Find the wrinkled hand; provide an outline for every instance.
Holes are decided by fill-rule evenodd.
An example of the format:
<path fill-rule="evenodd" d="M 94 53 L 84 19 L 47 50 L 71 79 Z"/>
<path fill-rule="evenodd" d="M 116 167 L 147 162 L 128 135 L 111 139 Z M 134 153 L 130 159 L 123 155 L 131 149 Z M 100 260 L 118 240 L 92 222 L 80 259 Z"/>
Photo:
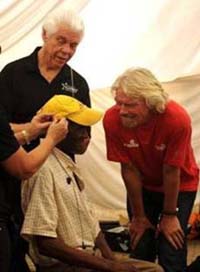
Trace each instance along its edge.
<path fill-rule="evenodd" d="M 134 266 L 134 262 L 130 261 L 115 261 L 111 269 L 112 272 L 139 272 L 139 270 Z"/>
<path fill-rule="evenodd" d="M 185 236 L 183 231 L 181 227 L 178 219 L 177 216 L 171 216 L 163 215 L 160 222 L 158 226 L 158 231 L 163 233 L 163 234 L 166 238 L 171 244 L 175 249 L 181 249 L 183 246 L 184 242 L 184 238 Z"/>
<path fill-rule="evenodd" d="M 52 121 L 47 131 L 46 139 L 48 137 L 49 137 L 53 140 L 54 144 L 55 145 L 65 138 L 68 132 L 68 121 L 64 118 L 63 118 L 59 120 L 54 119 L 53 123 Z"/>
<path fill-rule="evenodd" d="M 40 135 L 44 134 L 48 128 L 52 121 L 53 120 L 52 115 L 42 114 L 36 114 L 32 119 L 27 128 L 27 131 L 31 139 L 35 139 L 36 138 Z"/>
<path fill-rule="evenodd" d="M 154 229 L 154 227 L 150 222 L 147 217 L 143 216 L 145 217 L 134 217 L 131 222 L 130 228 L 129 229 L 131 237 L 131 246 L 133 250 L 135 249 L 139 241 L 143 235 L 146 230 L 150 228 Z"/>

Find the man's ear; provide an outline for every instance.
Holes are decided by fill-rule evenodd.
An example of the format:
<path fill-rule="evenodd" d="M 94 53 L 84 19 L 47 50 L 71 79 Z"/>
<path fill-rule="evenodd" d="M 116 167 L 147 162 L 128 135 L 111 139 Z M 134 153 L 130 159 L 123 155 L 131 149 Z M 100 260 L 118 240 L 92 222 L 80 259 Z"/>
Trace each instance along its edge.
<path fill-rule="evenodd" d="M 42 38 L 44 42 L 46 42 L 48 38 L 47 33 L 47 32 L 43 27 L 42 32 Z"/>

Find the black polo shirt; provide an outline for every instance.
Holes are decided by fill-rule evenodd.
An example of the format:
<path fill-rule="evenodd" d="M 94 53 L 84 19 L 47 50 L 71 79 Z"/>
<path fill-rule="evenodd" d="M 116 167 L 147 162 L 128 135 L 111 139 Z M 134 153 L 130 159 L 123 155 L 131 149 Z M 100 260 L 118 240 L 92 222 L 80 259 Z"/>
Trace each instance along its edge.
<path fill-rule="evenodd" d="M 0 166 L 0 221 L 4 221 L 8 220 L 14 209 L 14 208 L 16 201 L 16 189 L 17 191 L 19 181 L 12 177 L 5 171 L 1 165 Z M 1 162 L 7 159 L 8 158 L 18 150 L 19 146 L 18 142 L 14 136 L 12 131 L 8 123 L 5 112 L 0 105 L 0 160 Z"/>
<path fill-rule="evenodd" d="M 80 101 L 89 106 L 90 106 L 89 89 L 88 85 L 85 79 L 75 71 L 71 69 L 69 65 L 65 65 L 60 72 L 50 84 L 40 73 L 38 66 L 37 54 L 40 48 L 36 48 L 34 52 L 29 56 L 15 61 L 5 66 L 5 67 L 0 74 L 0 80 L 1 102 L 8 114 L 9 121 L 15 123 L 24 123 L 31 120 L 32 118 L 45 102 L 49 100 L 54 94 L 65 94 L 69 96 L 73 96 Z"/>
<path fill-rule="evenodd" d="M 9 122 L 16 123 L 24 123 L 29 122 L 36 113 L 50 98 L 56 94 L 63 94 L 74 97 L 88 106 L 90 106 L 89 88 L 86 80 L 69 66 L 66 64 L 50 84 L 40 73 L 38 66 L 38 62 L 37 55 L 40 48 L 36 48 L 34 52 L 31 55 L 7 64 L 0 74 L 0 86 L 1 102 L 8 114 Z M 34 141 L 28 149 L 31 149 L 37 145 L 39 141 Z"/>

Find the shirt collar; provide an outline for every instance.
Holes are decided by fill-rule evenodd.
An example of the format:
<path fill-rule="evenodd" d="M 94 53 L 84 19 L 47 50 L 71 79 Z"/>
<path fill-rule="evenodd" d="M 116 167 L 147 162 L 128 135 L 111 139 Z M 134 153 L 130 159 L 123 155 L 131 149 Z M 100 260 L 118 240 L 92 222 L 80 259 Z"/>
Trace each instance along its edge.
<path fill-rule="evenodd" d="M 29 71 L 38 72 L 39 72 L 38 63 L 38 53 L 41 48 L 42 47 L 37 47 L 31 54 L 29 57 L 29 62 L 27 63 L 27 67 Z"/>
<path fill-rule="evenodd" d="M 67 168 L 76 175 L 76 182 L 78 182 L 78 186 L 81 191 L 84 189 L 84 183 L 83 178 L 78 167 L 77 166 L 68 155 L 62 152 L 62 151 L 55 147 L 53 150 L 53 154 L 56 156 L 60 163 L 63 167 L 63 168 Z"/>

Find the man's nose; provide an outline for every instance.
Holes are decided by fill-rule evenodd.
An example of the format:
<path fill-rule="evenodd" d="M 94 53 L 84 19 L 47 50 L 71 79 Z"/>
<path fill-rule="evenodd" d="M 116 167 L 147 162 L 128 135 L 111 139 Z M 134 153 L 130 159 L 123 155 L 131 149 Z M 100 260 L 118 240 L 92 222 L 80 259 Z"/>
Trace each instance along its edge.
<path fill-rule="evenodd" d="M 70 43 L 66 43 L 66 44 L 62 46 L 62 52 L 65 53 L 71 53 L 72 51 L 72 49 Z"/>
<path fill-rule="evenodd" d="M 85 144 L 89 144 L 91 138 L 88 136 L 90 135 L 84 137 L 84 142 Z"/>
<path fill-rule="evenodd" d="M 121 104 L 120 107 L 120 114 L 124 114 L 128 113 L 127 110 L 126 106 L 123 104 Z"/>

